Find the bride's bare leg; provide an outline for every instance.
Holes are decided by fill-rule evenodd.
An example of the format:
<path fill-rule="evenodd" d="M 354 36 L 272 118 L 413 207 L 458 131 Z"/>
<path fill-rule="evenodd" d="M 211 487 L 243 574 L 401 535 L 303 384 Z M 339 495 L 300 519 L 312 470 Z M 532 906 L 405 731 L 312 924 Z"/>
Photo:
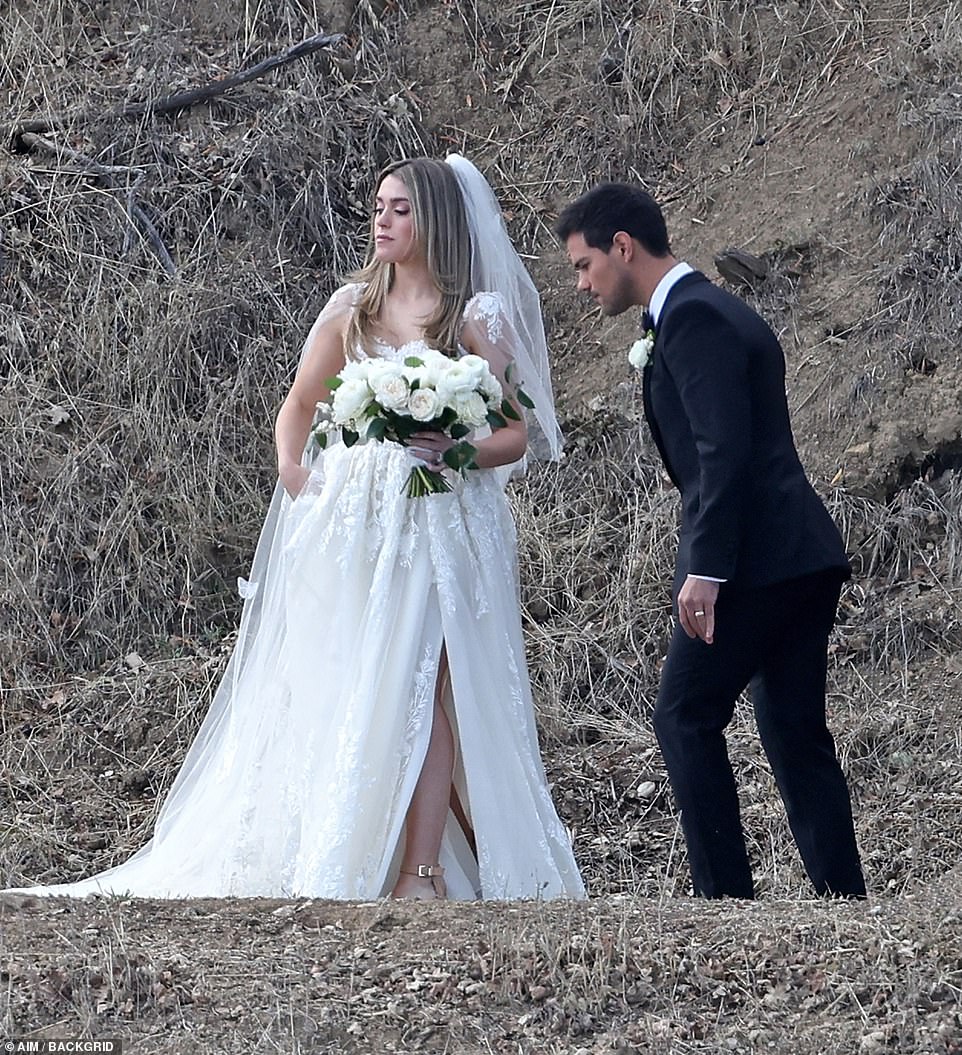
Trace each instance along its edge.
<path fill-rule="evenodd" d="M 405 846 L 400 875 L 392 893 L 394 897 L 431 899 L 437 896 L 437 887 L 430 877 L 416 875 L 419 865 L 435 865 L 438 861 L 441 841 L 451 799 L 454 758 L 454 742 L 450 724 L 441 702 L 447 681 L 447 666 L 446 653 L 442 651 L 435 700 L 431 735 L 423 766 L 407 812 Z"/>

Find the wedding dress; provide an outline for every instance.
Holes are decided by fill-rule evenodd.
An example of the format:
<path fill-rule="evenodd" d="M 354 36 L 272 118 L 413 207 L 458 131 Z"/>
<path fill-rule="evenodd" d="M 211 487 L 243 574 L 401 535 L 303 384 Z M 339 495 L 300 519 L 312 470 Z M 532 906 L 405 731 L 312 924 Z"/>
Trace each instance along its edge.
<path fill-rule="evenodd" d="M 585 896 L 567 832 L 555 812 L 540 756 L 520 623 L 514 523 L 504 493 L 504 471 L 480 469 L 452 479 L 453 492 L 409 500 L 402 492 L 412 464 L 408 451 L 394 443 L 366 442 L 348 448 L 339 442 L 304 456 L 311 477 L 294 501 L 278 487 L 258 546 L 234 654 L 204 722 L 158 816 L 153 839 L 129 860 L 86 881 L 31 889 L 33 894 L 81 896 L 93 892 L 157 897 L 292 896 L 369 900 L 388 894 L 396 881 L 404 839 L 404 819 L 429 744 L 441 650 L 445 649 L 451 678 L 445 704 L 457 745 L 455 790 L 476 845 L 476 856 L 453 809 L 449 813 L 440 854 L 450 897 L 514 899 Z M 465 308 L 464 327 L 475 326 L 490 346 L 509 356 L 512 333 L 493 294 L 478 294 Z M 314 326 L 352 309 L 358 287 L 345 286 L 334 295 Z M 418 352 L 419 341 L 396 348 L 378 343 L 376 354 L 397 360 Z"/>

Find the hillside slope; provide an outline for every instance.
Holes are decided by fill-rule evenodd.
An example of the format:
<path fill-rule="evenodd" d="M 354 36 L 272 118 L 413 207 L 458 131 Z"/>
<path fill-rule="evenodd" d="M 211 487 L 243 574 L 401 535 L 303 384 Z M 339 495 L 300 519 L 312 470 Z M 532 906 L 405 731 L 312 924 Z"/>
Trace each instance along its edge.
<path fill-rule="evenodd" d="M 0 5 L 0 85 L 10 122 L 0 141 L 0 650 L 0 884 L 72 879 L 114 863 L 143 843 L 229 653 L 245 574 L 272 482 L 271 424 L 310 320 L 362 251 L 373 173 L 392 156 L 462 149 L 488 173 L 542 295 L 569 455 L 515 485 L 527 637 L 546 763 L 593 898 L 588 906 L 349 906 L 314 903 L 59 904 L 0 897 L 0 1023 L 5 1034 L 124 1036 L 129 1051 L 496 1052 L 960 1052 L 958 865 L 962 851 L 960 558 L 962 554 L 962 211 L 960 207 L 962 8 L 958 3 L 712 0 L 587 5 L 571 0 L 389 2 L 290 0 Z M 675 251 L 717 278 L 715 256 L 734 246 L 760 259 L 767 276 L 739 289 L 773 324 L 785 344 L 790 399 L 802 458 L 843 529 L 857 574 L 844 593 L 829 675 L 834 729 L 851 785 L 873 901 L 863 907 L 813 904 L 746 706 L 730 737 L 762 900 L 757 906 L 692 904 L 678 826 L 648 719 L 669 624 L 667 588 L 677 509 L 641 423 L 640 394 L 624 360 L 636 320 L 604 320 L 578 296 L 549 224 L 561 205 L 594 179 L 637 178 L 666 204 Z M 347 34 L 340 47 L 316 51 L 210 101 L 163 115 L 118 116 L 117 109 L 206 83 L 275 55 L 322 29 Z"/>

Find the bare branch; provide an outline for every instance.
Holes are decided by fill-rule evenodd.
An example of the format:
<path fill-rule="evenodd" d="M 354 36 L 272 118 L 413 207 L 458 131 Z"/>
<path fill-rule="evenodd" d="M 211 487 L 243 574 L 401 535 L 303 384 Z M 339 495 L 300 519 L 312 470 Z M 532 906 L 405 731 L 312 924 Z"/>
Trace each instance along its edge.
<path fill-rule="evenodd" d="M 344 39 L 344 34 L 317 34 L 306 39 L 279 55 L 270 57 L 248 68 L 206 85 L 173 94 L 155 101 L 132 103 L 104 114 L 90 113 L 75 115 L 58 115 L 25 121 L 13 126 L 6 138 L 16 150 L 28 145 L 26 134 L 51 132 L 66 126 L 82 125 L 101 118 L 127 118 L 166 113 L 182 110 L 225 93 L 234 88 L 261 78 L 270 72 L 318 50 L 337 47 Z"/>
<path fill-rule="evenodd" d="M 171 276 L 176 274 L 177 268 L 156 227 L 136 200 L 134 193 L 144 178 L 144 171 L 128 166 L 105 165 L 72 148 L 51 141 L 33 133 L 22 133 L 21 139 L 25 146 L 43 150 L 59 157 L 65 157 L 79 165 L 82 170 L 103 180 L 110 190 L 119 190 L 113 181 L 116 175 L 133 176 L 133 181 L 127 187 L 126 215 L 131 228 L 139 223 L 166 272 Z"/>

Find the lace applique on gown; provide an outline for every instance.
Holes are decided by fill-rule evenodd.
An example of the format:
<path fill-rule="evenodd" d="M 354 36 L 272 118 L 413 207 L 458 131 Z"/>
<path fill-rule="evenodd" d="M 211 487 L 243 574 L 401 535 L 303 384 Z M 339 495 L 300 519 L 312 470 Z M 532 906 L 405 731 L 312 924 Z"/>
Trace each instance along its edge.
<path fill-rule="evenodd" d="M 338 442 L 308 460 L 313 472 L 303 492 L 293 501 L 278 487 L 261 538 L 278 531 L 284 544 L 259 545 L 245 601 L 237 646 L 213 702 L 158 817 L 153 840 L 126 862 L 83 882 L 33 889 L 42 894 L 127 893 L 144 896 L 304 896 L 367 900 L 388 894 L 395 882 L 401 854 L 404 818 L 428 746 L 441 645 L 447 648 L 451 686 L 447 704 L 457 747 L 455 787 L 476 839 L 476 859 L 453 812 L 449 812 L 441 853 L 450 898 L 518 898 L 583 897 L 584 890 L 568 839 L 549 794 L 538 745 L 520 622 L 514 525 L 497 470 L 474 470 L 449 493 L 410 500 L 402 492 L 412 462 L 397 444 L 370 442 L 347 448 Z M 512 333 L 496 295 L 481 293 L 468 302 L 464 324 L 497 366 L 508 360 Z M 353 307 L 356 286 L 337 291 L 314 327 Z M 416 351 L 417 342 L 397 348 L 379 344 L 378 354 L 399 358 Z"/>

